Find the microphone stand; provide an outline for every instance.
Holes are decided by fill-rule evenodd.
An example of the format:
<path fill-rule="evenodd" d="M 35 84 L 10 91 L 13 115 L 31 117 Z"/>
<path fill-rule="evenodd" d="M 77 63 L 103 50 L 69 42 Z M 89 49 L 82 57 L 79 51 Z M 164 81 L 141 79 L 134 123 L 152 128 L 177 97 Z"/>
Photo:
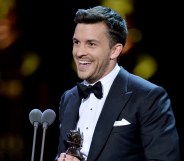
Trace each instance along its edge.
<path fill-rule="evenodd" d="M 40 161 L 43 161 L 44 145 L 45 143 L 45 138 L 46 132 L 48 125 L 48 123 L 44 122 L 43 125 L 43 129 L 42 142 L 41 153 L 40 157 Z"/>
<path fill-rule="evenodd" d="M 32 152 L 31 161 L 34 161 L 35 148 L 36 138 L 37 131 L 39 123 L 38 122 L 34 122 L 34 132 L 33 141 Z"/>

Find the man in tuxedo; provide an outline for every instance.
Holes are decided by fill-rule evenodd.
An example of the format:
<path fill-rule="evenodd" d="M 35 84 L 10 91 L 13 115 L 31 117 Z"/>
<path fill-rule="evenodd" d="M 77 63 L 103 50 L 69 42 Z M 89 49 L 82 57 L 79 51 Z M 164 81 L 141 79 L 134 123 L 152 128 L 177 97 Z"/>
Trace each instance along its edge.
<path fill-rule="evenodd" d="M 128 72 L 122 66 L 118 65 L 118 61 L 123 51 L 128 33 L 126 21 L 116 12 L 110 8 L 99 6 L 88 9 L 79 9 L 76 14 L 75 18 L 76 26 L 73 37 L 73 56 L 76 66 L 78 77 L 83 81 L 64 93 L 61 98 L 59 110 L 60 128 L 60 135 L 59 140 L 58 153 L 55 160 L 60 161 L 77 161 L 81 160 L 90 161 L 179 161 L 179 140 L 175 122 L 175 119 L 168 94 L 165 89 Z M 83 138 L 82 145 L 80 150 L 82 158 L 66 152 L 70 145 L 67 143 L 68 135 L 71 130 L 77 130 L 79 129 Z"/>

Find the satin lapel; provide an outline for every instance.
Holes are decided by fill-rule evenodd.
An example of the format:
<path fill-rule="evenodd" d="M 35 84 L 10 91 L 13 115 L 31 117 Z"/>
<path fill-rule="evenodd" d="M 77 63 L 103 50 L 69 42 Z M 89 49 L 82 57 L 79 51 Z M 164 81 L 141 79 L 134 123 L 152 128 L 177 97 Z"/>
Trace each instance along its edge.
<path fill-rule="evenodd" d="M 94 134 L 89 153 L 88 157 L 88 161 L 96 161 L 102 150 L 110 134 L 113 127 L 113 125 L 119 115 L 123 109 L 126 103 L 129 99 L 131 95 L 131 92 L 127 92 L 126 87 L 127 89 L 127 81 L 128 73 L 123 69 L 121 69 L 112 86 L 106 100 L 102 111 L 97 124 L 95 130 Z"/>
<path fill-rule="evenodd" d="M 81 98 L 80 100 L 79 96 L 76 91 L 72 92 L 71 92 L 68 99 L 69 99 L 68 103 L 67 104 L 66 109 L 64 113 L 64 116 L 62 124 L 62 127 L 63 137 L 64 135 L 66 140 L 66 132 L 67 134 L 70 130 L 74 130 L 76 127 L 76 126 L 78 119 L 79 115 L 78 117 L 80 102 L 81 104 Z"/>

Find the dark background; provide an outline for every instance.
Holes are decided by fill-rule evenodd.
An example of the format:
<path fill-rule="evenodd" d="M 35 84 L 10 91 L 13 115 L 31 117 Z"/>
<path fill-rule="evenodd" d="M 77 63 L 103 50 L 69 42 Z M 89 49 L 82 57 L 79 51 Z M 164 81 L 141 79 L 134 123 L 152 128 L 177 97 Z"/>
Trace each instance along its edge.
<path fill-rule="evenodd" d="M 13 47 L 13 49 L 24 51 L 31 50 L 39 54 L 41 61 L 41 66 L 37 73 L 33 76 L 24 80 L 24 85 L 26 89 L 20 106 L 16 105 L 12 108 L 8 109 L 5 114 L 1 112 L 1 118 L 5 118 L 9 120 L 13 120 L 14 124 L 9 127 L 5 122 L 1 122 L 5 125 L 10 136 L 19 136 L 23 138 L 23 144 L 21 150 L 20 157 L 13 153 L 6 152 L 4 155 L 3 161 L 20 161 L 31 160 L 32 145 L 33 137 L 33 127 L 29 120 L 29 113 L 32 109 L 37 108 L 43 111 L 48 108 L 53 109 L 56 113 L 56 121 L 47 129 L 43 161 L 53 161 L 57 152 L 59 133 L 59 129 L 58 108 L 61 94 L 67 89 L 72 87 L 78 80 L 78 79 L 72 67 L 72 38 L 74 26 L 73 21 L 74 15 L 78 8 L 88 8 L 100 4 L 100 1 L 80 0 L 71 1 L 61 0 L 63 1 L 55 0 L 51 1 L 45 0 L 26 0 L 28 1 L 18 0 L 18 7 L 19 23 L 22 35 L 17 47 Z M 181 153 L 183 149 L 183 127 L 182 122 L 183 94 L 183 75 L 181 42 L 182 42 L 180 26 L 181 20 L 181 15 L 177 1 L 173 2 L 168 0 L 158 1 L 136 0 L 134 3 L 134 12 L 131 16 L 135 26 L 141 30 L 143 37 L 142 41 L 136 44 L 120 62 L 125 68 L 131 72 L 135 66 L 138 53 L 146 52 L 152 55 L 157 61 L 159 69 L 149 80 L 164 87 L 168 92 L 172 101 L 173 110 L 176 116 L 177 126 L 181 144 Z M 35 154 L 35 161 L 39 160 L 41 147 L 42 135 L 42 129 L 38 128 Z"/>

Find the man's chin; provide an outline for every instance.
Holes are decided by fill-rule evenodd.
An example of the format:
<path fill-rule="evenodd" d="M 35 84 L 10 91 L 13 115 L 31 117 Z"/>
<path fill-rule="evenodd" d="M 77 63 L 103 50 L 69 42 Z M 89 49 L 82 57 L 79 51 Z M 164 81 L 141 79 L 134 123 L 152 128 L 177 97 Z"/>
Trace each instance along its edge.
<path fill-rule="evenodd" d="M 89 76 L 90 75 L 85 72 L 79 72 L 77 73 L 79 78 L 83 80 L 89 79 L 88 78 Z"/>

